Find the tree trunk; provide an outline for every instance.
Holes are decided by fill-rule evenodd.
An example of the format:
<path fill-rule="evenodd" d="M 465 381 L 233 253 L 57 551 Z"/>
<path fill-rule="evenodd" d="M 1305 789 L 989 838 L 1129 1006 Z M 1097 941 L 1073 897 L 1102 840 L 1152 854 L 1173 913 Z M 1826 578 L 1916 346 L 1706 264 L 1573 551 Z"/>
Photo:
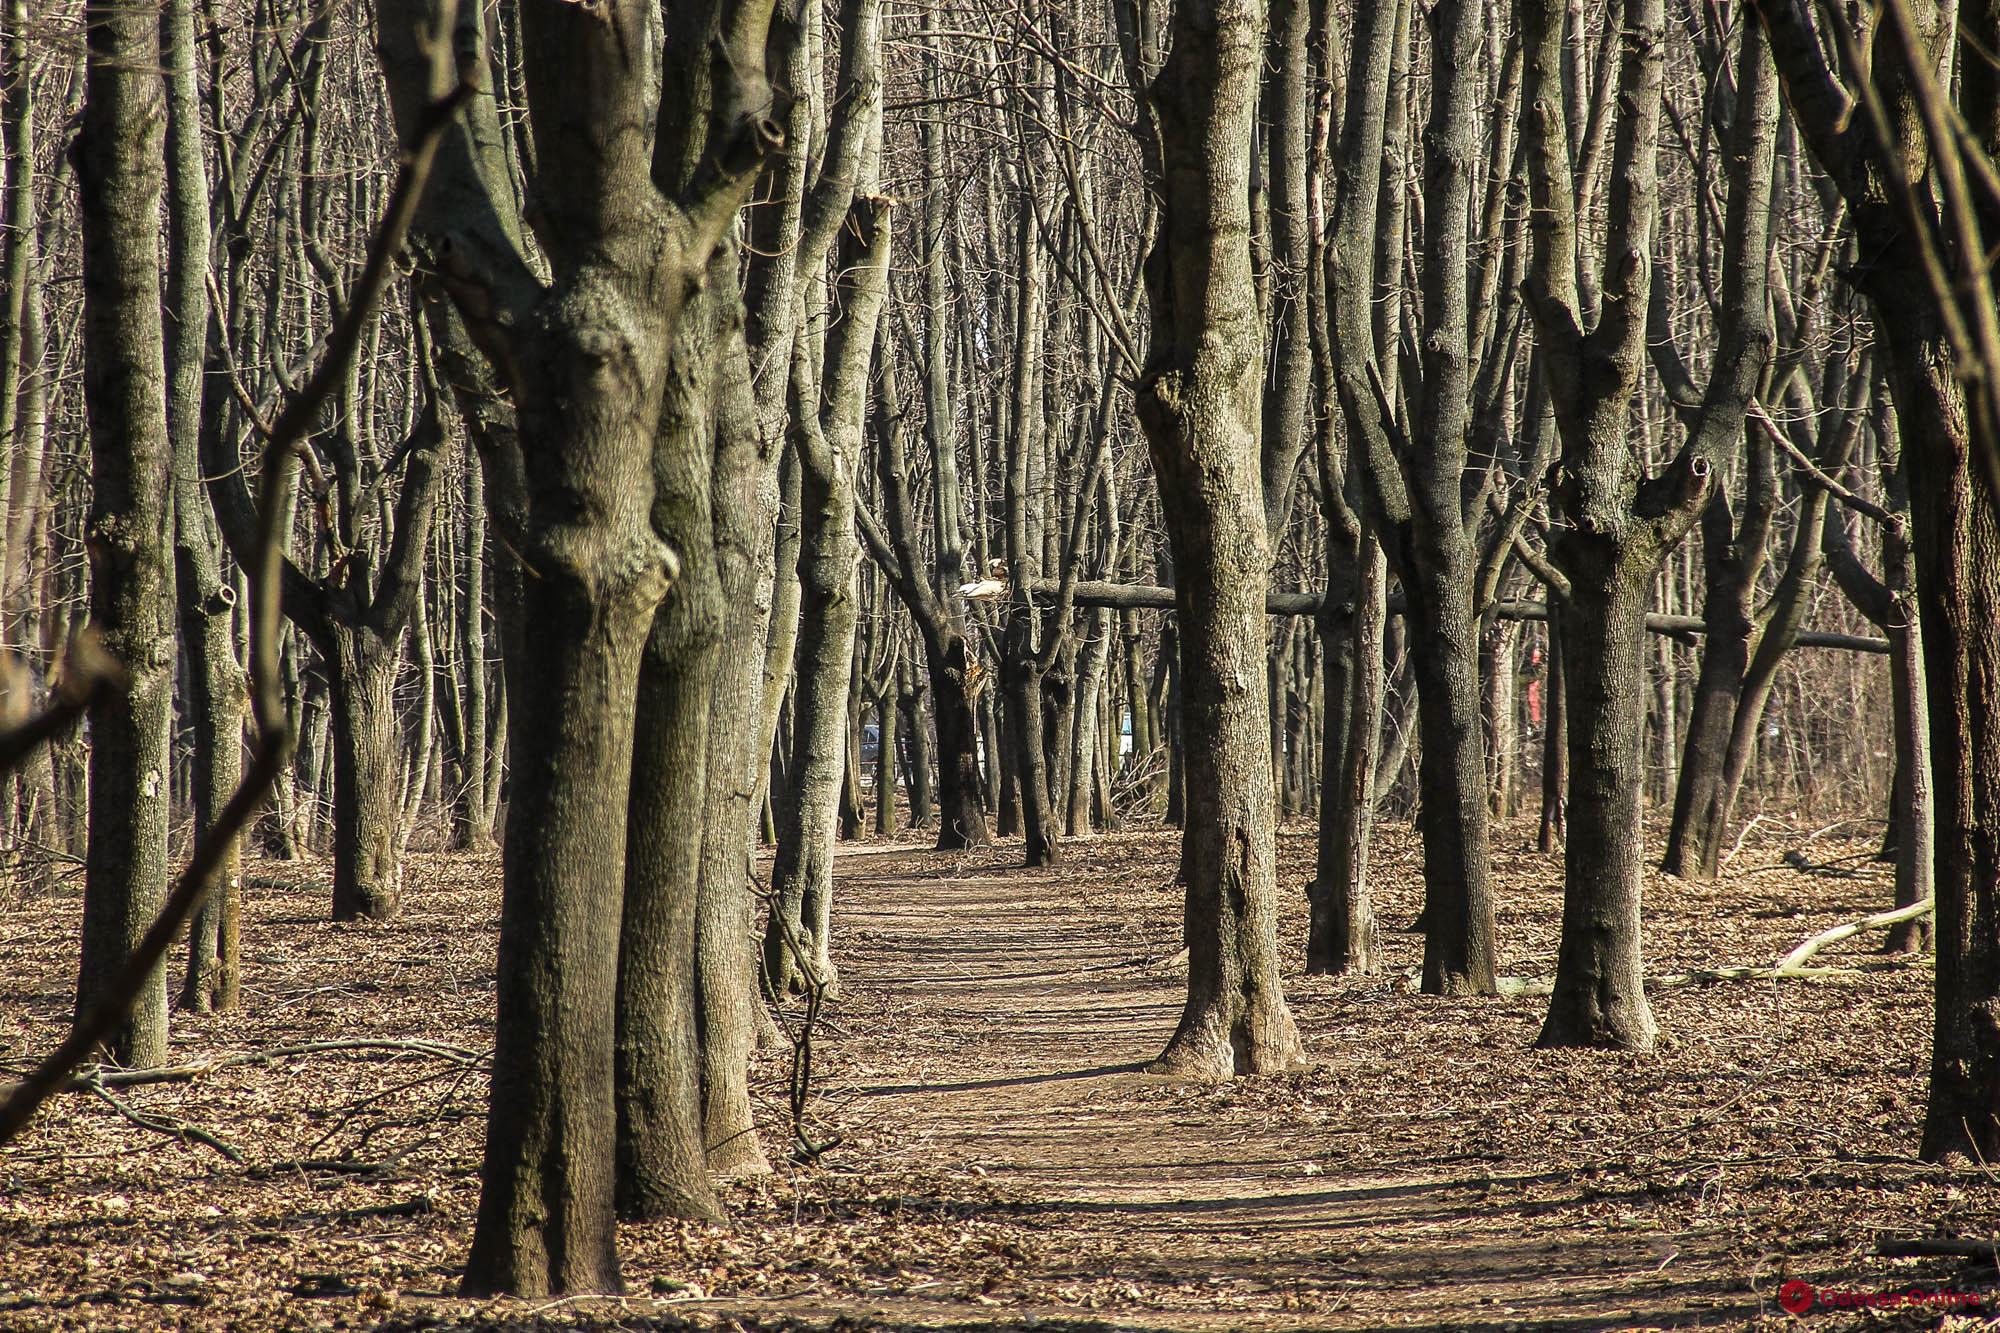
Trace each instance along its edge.
<path fill-rule="evenodd" d="M 178 617 L 187 668 L 184 684 L 187 723 L 193 734 L 191 783 L 196 837 L 206 836 L 240 781 L 242 757 L 243 672 L 234 652 L 233 589 L 222 583 L 221 539 L 202 483 L 200 457 L 203 361 L 208 340 L 208 189 L 203 159 L 192 0 L 169 0 L 161 20 L 168 103 L 169 281 L 173 328 L 167 356 L 169 383 L 168 420 L 173 436 L 174 545 Z M 240 1004 L 240 842 L 229 846 L 218 865 L 210 895 L 190 923 L 188 962 L 179 1004 L 192 1011 L 229 1010 Z"/>
<path fill-rule="evenodd" d="M 1382 634 L 1386 619 L 1385 590 L 1387 572 L 1378 540 L 1368 531 L 1354 560 L 1354 610 L 1351 615 L 1321 614 L 1321 634 L 1325 643 L 1327 736 L 1322 745 L 1322 777 L 1317 877 L 1312 886 L 1306 970 L 1311 973 L 1369 975 L 1380 966 L 1376 923 L 1367 876 L 1375 804 L 1376 771 L 1384 701 Z"/>
<path fill-rule="evenodd" d="M 1557 621 L 1551 618 L 1546 629 L 1546 638 L 1540 818 L 1537 841 L 1538 851 L 1551 855 L 1566 836 L 1565 808 L 1568 786 L 1568 696 L 1562 639 Z"/>
<path fill-rule="evenodd" d="M 827 340 L 827 420 L 822 424 L 817 377 L 803 345 L 794 354 L 792 396 L 795 435 L 802 464 L 802 539 L 799 561 L 802 612 L 798 630 L 794 757 L 772 876 L 771 920 L 764 941 L 765 983 L 781 994 L 802 984 L 801 968 L 831 990 L 837 981 L 829 950 L 833 845 L 850 732 L 848 706 L 855 659 L 857 541 L 854 486 L 863 445 L 867 389 L 878 318 L 886 295 L 890 235 L 889 200 L 857 197 L 838 264 L 844 309 Z"/>
<path fill-rule="evenodd" d="M 334 656 L 330 665 L 333 766 L 334 852 L 333 920 L 390 920 L 399 912 L 401 869 L 396 851 L 400 812 L 396 808 L 397 728 L 394 689 L 400 663 L 400 631 L 386 643 L 370 629 L 335 626 L 332 631 Z"/>
<path fill-rule="evenodd" d="M 1031 608 L 1024 612 L 1010 612 L 1000 674 L 1004 693 L 1003 740 L 1009 772 L 1014 780 L 1024 844 L 1024 863 L 1029 866 L 1055 865 L 1059 855 L 1055 835 L 1055 821 L 1049 787 L 1042 684 L 1043 674 L 1036 662 L 1036 647 L 1027 640 L 1037 613 Z"/>
<path fill-rule="evenodd" d="M 76 156 L 83 244 L 84 390 L 91 440 L 92 486 L 88 533 L 91 618 L 105 648 L 127 671 L 126 688 L 103 695 L 89 710 L 89 803 L 82 944 L 76 1007 L 79 1018 L 91 1011 L 145 933 L 165 895 L 174 640 L 171 462 L 159 244 L 166 116 L 157 4 L 146 0 L 92 0 L 86 16 L 86 91 Z M 141 1067 L 164 1063 L 167 1049 L 167 1008 L 163 970 L 149 977 L 130 1015 L 106 1039 L 106 1054 L 117 1063 Z"/>
<path fill-rule="evenodd" d="M 897 694 L 892 673 L 890 681 L 875 701 L 878 731 L 878 744 L 875 769 L 875 806 L 874 833 L 879 837 L 894 837 L 897 831 L 896 798 L 897 794 L 898 720 Z"/>
<path fill-rule="evenodd" d="M 1091 800 L 1098 736 L 1098 706 L 1103 684 L 1112 619 L 1108 610 L 1099 607 L 1086 613 L 1091 629 L 1081 652 L 1076 675 L 1077 704 L 1071 738 L 1071 760 L 1065 812 L 1066 835 L 1072 837 L 1087 836 L 1091 830 Z"/>
<path fill-rule="evenodd" d="M 701 1065 L 702 1121 L 709 1171 L 722 1177 L 764 1174 L 770 1169 L 756 1134 L 748 1086 L 748 1067 L 762 1010 L 757 998 L 750 857 L 757 774 L 765 768 L 759 721 L 763 688 L 763 643 L 768 631 L 778 494 L 778 442 L 759 430 L 738 290 L 736 247 L 724 246 L 711 267 L 709 280 L 730 319 L 724 324 L 711 504 L 723 620 L 720 660 L 712 691 L 695 959 Z"/>
<path fill-rule="evenodd" d="M 938 850 L 960 850 L 990 842 L 984 811 L 983 782 L 979 766 L 977 716 L 966 678 L 973 665 L 969 643 L 962 634 L 933 646 L 927 635 L 925 641 L 927 666 L 937 738 L 937 783 Z"/>
<path fill-rule="evenodd" d="M 1645 613 L 1652 565 L 1601 538 L 1565 534 L 1561 559 L 1572 588 L 1560 611 L 1569 722 L 1569 788 L 1564 911 L 1555 988 L 1539 1042 L 1543 1046 L 1611 1046 L 1635 1050 L 1650 1049 L 1658 1033 L 1644 990 L 1641 939 L 1643 756 L 1645 709 Z"/>
<path fill-rule="evenodd" d="M 459 644 L 460 654 L 459 690 L 460 704 L 458 791 L 453 802 L 453 846 L 467 852 L 492 848 L 498 784 L 489 780 L 488 763 L 489 750 L 485 576 L 486 520 L 482 461 L 468 448 L 462 459 L 465 515 L 461 571 L 465 587 L 456 604 L 460 610 Z"/>
<path fill-rule="evenodd" d="M 1263 651 L 1269 562 L 1260 467 L 1263 333 L 1249 254 L 1249 163 L 1262 48 L 1263 9 L 1258 0 L 1227 0 L 1213 7 L 1177 5 L 1167 63 L 1147 89 L 1158 156 L 1148 166 L 1164 198 L 1159 231 L 1146 273 L 1154 337 L 1136 395 L 1173 551 L 1181 670 L 1180 712 L 1187 815 L 1183 849 L 1190 990 L 1180 1023 L 1154 1070 L 1210 1078 L 1293 1067 L 1303 1058 L 1299 1037 L 1281 990 L 1277 957 L 1273 798 Z"/>
<path fill-rule="evenodd" d="M 704 825 L 690 814 L 705 809 L 712 712 L 724 612 L 711 513 L 719 363 L 725 318 L 714 291 L 706 286 L 684 310 L 668 370 L 653 452 L 652 526 L 665 546 L 679 554 L 680 574 L 654 617 L 639 675 L 619 961 L 617 1020 L 618 1209 L 624 1217 L 718 1219 L 722 1212 L 707 1177 L 697 1028 L 695 947 Z"/>
<path fill-rule="evenodd" d="M 2000 750 L 2000 584 L 2000 502 L 1974 475 L 1965 402 L 1937 316 L 1905 300 L 1878 298 L 1910 485 L 1912 528 L 1935 799 L 1936 1009 L 1930 1089 L 1920 1154 L 1929 1161 L 1960 1155 L 1982 1162 L 2000 1152 L 2000 1028 L 1992 1019 L 2000 1007 Z"/>
<path fill-rule="evenodd" d="M 1921 626 L 1907 592 L 1894 603 L 1886 628 L 1891 644 L 1891 688 L 1895 713 L 1893 726 L 1897 776 L 1893 812 L 1900 830 L 1895 849 L 1896 907 L 1913 906 L 1935 895 L 1936 812 Z M 1932 919 L 1916 918 L 1890 928 L 1882 950 L 1893 953 L 1919 953 L 1931 947 L 1934 931 Z"/>
<path fill-rule="evenodd" d="M 1489 809 L 1482 730 L 1478 622 L 1465 595 L 1471 579 L 1469 543 L 1433 540 L 1411 553 L 1405 584 L 1408 622 L 1420 649 L 1411 657 L 1419 690 L 1419 781 L 1425 874 L 1423 991 L 1432 994 L 1491 994 L 1496 980 L 1496 947 L 1488 846 Z M 1458 556 L 1431 564 L 1437 556 Z"/>
<path fill-rule="evenodd" d="M 840 841 L 858 841 L 864 837 L 864 801 L 862 796 L 861 707 L 860 668 L 859 651 L 851 675 L 844 717 L 843 737 L 845 757 L 839 794 L 838 817 L 838 837 Z"/>
<path fill-rule="evenodd" d="M 925 700 L 929 693 L 925 677 L 918 676 L 914 665 L 906 660 L 899 673 L 901 709 L 905 734 L 909 737 L 907 774 L 912 829 L 921 829 L 930 823 L 935 814 L 935 794 L 930 722 Z"/>
<path fill-rule="evenodd" d="M 1683 749 L 1673 815 L 1662 864 L 1665 873 L 1697 879 L 1713 879 L 1714 869 L 1704 865 L 1704 851 L 1721 840 L 1723 775 L 1733 723 L 1749 661 L 1753 628 L 1749 605 L 1756 589 L 1746 582 L 1712 567 L 1705 602 L 1701 661 Z M 1716 502 L 1727 521 L 1727 503 L 1719 496 Z M 1717 540 L 1711 523 L 1707 541 Z"/>

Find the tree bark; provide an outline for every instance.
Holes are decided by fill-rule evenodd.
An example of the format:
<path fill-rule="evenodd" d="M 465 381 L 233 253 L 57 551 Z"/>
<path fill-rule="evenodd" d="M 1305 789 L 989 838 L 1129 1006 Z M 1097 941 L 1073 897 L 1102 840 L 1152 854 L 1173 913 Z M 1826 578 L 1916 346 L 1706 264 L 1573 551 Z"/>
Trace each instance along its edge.
<path fill-rule="evenodd" d="M 672 195 L 656 180 L 652 149 L 660 98 L 654 13 L 632 0 L 591 7 L 527 0 L 519 11 L 539 200 L 535 226 L 555 281 L 544 287 L 527 263 L 493 99 L 470 99 L 442 148 L 418 226 L 468 331 L 510 390 L 519 434 L 514 447 L 490 438 L 489 507 L 527 574 L 509 608 L 507 685 L 514 785 L 506 827 L 495 1050 L 479 1213 L 464 1283 L 467 1293 L 539 1296 L 619 1289 L 615 1236 L 617 999 L 639 673 L 654 614 L 677 568 L 653 524 L 655 441 L 683 304 L 730 226 L 752 179 L 779 138 L 760 61 L 770 8 L 746 4 L 729 16 L 755 39 L 733 45 L 696 188 Z M 421 117 L 445 74 L 427 50 L 434 16 L 422 0 L 381 5 L 378 44 L 400 128 Z M 460 63 L 485 64 L 481 12 L 470 6 L 454 35 Z"/>
<path fill-rule="evenodd" d="M 1936 804 L 1936 1007 L 1929 1096 L 1920 1152 L 1929 1161 L 1961 1156 L 1987 1161 L 2000 1147 L 2000 958 L 2000 750 L 2000 637 L 2000 520 L 1993 491 L 1974 477 L 1973 450 L 1995 448 L 1992 439 L 1975 441 L 1964 384 L 1958 379 L 1942 312 L 1910 237 L 1899 191 L 1914 190 L 1912 209 L 1929 209 L 1929 163 L 1920 105 L 1938 91 L 1910 60 L 1931 63 L 1945 43 L 1959 39 L 1948 11 L 1921 0 L 1874 29 L 1877 37 L 1907 22 L 1911 46 L 1888 42 L 1869 52 L 1874 95 L 1896 115 L 1892 125 L 1848 115 L 1852 101 L 1828 67 L 1812 25 L 1791 0 L 1756 0 L 1753 6 L 1784 76 L 1788 101 L 1811 153 L 1845 198 L 1863 251 L 1884 257 L 1857 278 L 1874 308 L 1907 469 Z M 1990 78 L 1968 73 L 1969 112 L 1989 151 L 1996 109 Z M 1966 18 L 1979 35 L 1961 42 L 1967 60 L 1992 39 L 1990 15 Z"/>
<path fill-rule="evenodd" d="M 162 57 L 166 73 L 169 222 L 168 308 L 173 318 L 168 352 L 168 420 L 173 439 L 174 554 L 179 626 L 187 670 L 183 686 L 187 720 L 194 737 L 190 773 L 196 838 L 205 837 L 239 783 L 242 765 L 243 670 L 236 657 L 233 621 L 234 590 L 222 581 L 221 540 L 201 479 L 200 444 L 203 369 L 208 339 L 209 210 L 207 177 L 203 157 L 192 0 L 169 0 L 161 13 Z M 214 887 L 190 924 L 188 961 L 179 1004 L 193 1011 L 234 1009 L 240 1002 L 240 840 L 236 840 L 219 860 Z"/>
<path fill-rule="evenodd" d="M 1293 1067 L 1303 1058 L 1298 1034 L 1281 992 L 1277 959 L 1273 805 L 1263 662 L 1263 605 L 1270 564 L 1261 474 L 1263 335 L 1249 251 L 1249 160 L 1262 49 L 1263 9 L 1258 0 L 1226 0 L 1212 7 L 1183 4 L 1175 8 L 1169 56 L 1155 78 L 1139 77 L 1154 137 L 1147 167 L 1164 202 L 1146 278 L 1154 336 L 1136 394 L 1175 562 L 1187 819 L 1182 857 L 1190 990 L 1180 1022 L 1154 1070 L 1210 1078 Z"/>
<path fill-rule="evenodd" d="M 1764 44 L 1750 33 L 1741 44 L 1737 78 L 1743 101 L 1732 127 L 1720 318 L 1714 363 L 1688 443 L 1660 476 L 1642 479 L 1630 445 L 1632 397 L 1645 369 L 1652 244 L 1658 209 L 1657 149 L 1662 103 L 1665 11 L 1659 0 L 1628 0 L 1623 18 L 1602 266 L 1579 222 L 1568 129 L 1561 112 L 1561 6 L 1530 0 L 1523 9 L 1533 259 L 1529 298 L 1563 455 L 1554 495 L 1570 523 L 1551 541 L 1551 556 L 1570 584 L 1560 615 L 1569 752 L 1564 922 L 1554 990 L 1539 1044 L 1650 1048 L 1657 1031 L 1644 995 L 1640 937 L 1646 600 L 1659 565 L 1706 508 L 1719 461 L 1738 439 L 1773 343 L 1767 297 L 1771 178 L 1776 126 L 1775 83 Z M 1585 295 L 1599 309 L 1593 326 L 1584 324 Z"/>
<path fill-rule="evenodd" d="M 332 626 L 331 719 L 334 792 L 334 863 L 333 920 L 391 920 L 399 910 L 401 870 L 397 853 L 396 767 L 399 730 L 396 724 L 394 689 L 401 661 L 401 629 L 385 641 L 368 627 Z"/>
<path fill-rule="evenodd" d="M 771 920 L 764 941 L 765 983 L 780 994 L 812 980 L 831 988 L 838 982 L 830 953 L 832 862 L 837 817 L 848 763 L 849 702 L 854 664 L 857 541 L 854 484 L 863 442 L 867 387 L 878 319 L 885 298 L 889 247 L 889 201 L 870 197 L 856 199 L 849 238 L 838 267 L 845 296 L 841 316 L 828 338 L 824 421 L 816 378 L 803 345 L 793 359 L 794 411 L 802 469 L 802 539 L 799 562 L 802 610 L 798 635 L 794 761 L 772 874 Z"/>
<path fill-rule="evenodd" d="M 92 624 L 128 676 L 124 689 L 105 693 L 90 709 L 89 806 L 82 947 L 76 1007 L 79 1018 L 90 1012 L 150 926 L 165 893 L 174 638 L 171 461 L 159 238 L 165 179 L 164 131 L 167 119 L 157 4 L 144 0 L 93 0 L 86 10 L 86 90 L 76 155 L 83 248 L 85 395 L 91 440 L 92 496 L 86 543 L 90 559 Z M 163 972 L 154 971 L 127 1019 L 106 1039 L 108 1058 L 130 1066 L 158 1065 L 166 1057 L 167 1007 Z"/>

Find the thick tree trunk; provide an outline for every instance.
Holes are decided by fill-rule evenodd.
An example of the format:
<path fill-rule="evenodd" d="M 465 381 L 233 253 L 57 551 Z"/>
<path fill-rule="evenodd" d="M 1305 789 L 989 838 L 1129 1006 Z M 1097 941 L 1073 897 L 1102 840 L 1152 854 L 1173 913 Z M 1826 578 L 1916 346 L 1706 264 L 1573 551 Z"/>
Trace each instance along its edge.
<path fill-rule="evenodd" d="M 1960 1155 L 1976 1161 L 1992 1160 L 2000 1151 L 2000 954 L 2000 760 L 2000 574 L 2000 502 L 1975 476 L 1965 402 L 1938 319 L 1904 299 L 1884 299 L 1884 334 L 1910 486 L 1912 528 L 1935 799 L 1936 1009 L 1930 1088 L 1920 1152 L 1929 1161 Z"/>
<path fill-rule="evenodd" d="M 926 659 L 937 738 L 937 786 L 938 850 L 956 850 L 985 845 L 990 841 L 984 812 L 983 785 L 978 756 L 978 731 L 976 711 L 967 689 L 968 673 L 973 665 L 969 643 L 961 633 L 939 643 L 935 648 L 925 636 Z"/>
<path fill-rule="evenodd" d="M 1001 668 L 1001 680 L 1004 696 L 1003 739 L 1009 774 L 1014 778 L 1026 866 L 1054 865 L 1059 857 L 1048 772 L 1042 673 L 1035 660 L 1035 646 L 1027 640 L 1037 613 L 1031 609 L 1024 612 L 1010 612 Z"/>
<path fill-rule="evenodd" d="M 554 420 L 537 423 L 601 504 L 609 532 L 549 525 L 527 558 L 539 575 L 524 581 L 520 617 L 535 630 L 509 671 L 510 690 L 521 699 L 564 699 L 567 707 L 513 709 L 511 741 L 516 783 L 507 823 L 492 1115 L 488 1122 L 479 1219 L 466 1276 L 467 1291 L 528 1294 L 619 1289 L 613 1195 L 618 1141 L 613 1072 L 619 923 L 625 875 L 626 817 L 639 661 L 652 611 L 665 584 L 665 553 L 650 533 L 641 499 L 649 489 L 628 465 L 651 452 L 635 442 L 617 449 L 609 403 L 565 433 Z M 623 430 L 650 434 L 651 422 L 633 420 Z"/>
<path fill-rule="evenodd" d="M 1299 1037 L 1281 990 L 1277 953 L 1273 798 L 1263 651 L 1269 558 L 1260 467 L 1263 336 L 1249 253 L 1249 161 L 1262 48 L 1263 9 L 1258 0 L 1228 0 L 1211 8 L 1183 4 L 1175 9 L 1170 55 L 1148 90 L 1159 157 L 1151 166 L 1164 197 L 1160 231 L 1146 269 L 1154 337 L 1137 396 L 1174 558 L 1181 683 L 1180 715 L 1187 815 L 1182 859 L 1190 988 L 1179 1026 L 1153 1069 L 1211 1079 L 1292 1067 L 1302 1059 Z"/>
<path fill-rule="evenodd" d="M 722 613 L 722 647 L 712 693 L 695 958 L 701 1066 L 702 1124 L 709 1170 L 724 1177 L 767 1173 L 770 1168 L 756 1134 L 748 1086 L 748 1066 L 762 1012 L 757 996 L 750 861 L 756 775 L 764 768 L 759 721 L 763 684 L 763 643 L 769 628 L 774 526 L 778 506 L 777 443 L 759 431 L 739 298 L 736 249 L 725 245 L 711 268 L 709 280 L 730 317 L 723 328 L 711 505 Z"/>
<path fill-rule="evenodd" d="M 1433 567 L 1437 555 L 1470 557 L 1469 544 L 1431 540 L 1411 554 L 1412 579 L 1406 579 L 1407 617 L 1417 649 L 1412 658 L 1421 698 L 1419 776 L 1425 875 L 1423 990 L 1431 994 L 1490 994 L 1496 984 L 1496 946 L 1488 848 L 1489 803 L 1481 717 L 1478 620 L 1466 599 L 1472 576 L 1466 559 L 1448 559 Z"/>
<path fill-rule="evenodd" d="M 1569 793 L 1563 924 L 1555 988 L 1539 1042 L 1543 1046 L 1609 1046 L 1635 1050 L 1651 1049 L 1658 1033 L 1644 990 L 1641 943 L 1643 755 L 1646 686 L 1644 617 L 1652 567 L 1650 552 L 1634 556 L 1610 539 L 1565 533 L 1559 558 L 1571 581 L 1570 595 L 1560 606 L 1569 720 Z"/>
<path fill-rule="evenodd" d="M 386 643 L 369 630 L 335 626 L 332 631 L 334 656 L 330 666 L 334 797 L 334 867 L 333 920 L 389 920 L 399 912 L 401 870 L 397 853 L 398 811 L 396 807 L 397 726 L 393 691 L 400 664 L 400 639 Z"/>
<path fill-rule="evenodd" d="M 170 744 L 174 658 L 174 574 L 170 535 L 172 502 L 159 229 L 165 180 L 163 134 L 166 122 L 158 6 L 150 0 L 95 0 L 86 12 L 86 92 L 76 156 L 83 244 L 84 390 L 91 440 L 91 508 L 88 524 L 91 617 L 106 649 L 128 673 L 125 689 L 110 692 L 89 708 L 89 801 L 82 945 L 76 1006 L 79 1017 L 91 1011 L 150 925 L 166 890 Z M 162 970 L 148 978 L 130 1015 L 106 1039 L 107 1056 L 118 1063 L 141 1067 L 165 1062 L 168 1010 Z"/>
<path fill-rule="evenodd" d="M 719 1218 L 721 1210 L 707 1178 L 697 1028 L 695 947 L 704 826 L 693 814 L 705 808 L 713 699 L 724 612 L 711 513 L 716 391 L 723 313 L 707 288 L 684 311 L 668 371 L 653 454 L 652 524 L 661 541 L 680 556 L 680 574 L 654 617 L 639 675 L 619 957 L 617 1021 L 618 1209 L 628 1218 Z"/>

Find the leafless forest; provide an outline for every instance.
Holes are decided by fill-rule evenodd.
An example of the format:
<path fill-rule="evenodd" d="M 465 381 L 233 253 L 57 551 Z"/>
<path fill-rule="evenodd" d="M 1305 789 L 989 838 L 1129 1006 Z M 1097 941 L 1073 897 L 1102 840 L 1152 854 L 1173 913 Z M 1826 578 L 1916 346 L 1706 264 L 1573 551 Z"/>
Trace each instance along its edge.
<path fill-rule="evenodd" d="M 1900 0 L 0 0 L 0 1328 L 1377 1329 L 1970 1325 L 2000 1308 L 2000 128 L 2000 6 Z"/>

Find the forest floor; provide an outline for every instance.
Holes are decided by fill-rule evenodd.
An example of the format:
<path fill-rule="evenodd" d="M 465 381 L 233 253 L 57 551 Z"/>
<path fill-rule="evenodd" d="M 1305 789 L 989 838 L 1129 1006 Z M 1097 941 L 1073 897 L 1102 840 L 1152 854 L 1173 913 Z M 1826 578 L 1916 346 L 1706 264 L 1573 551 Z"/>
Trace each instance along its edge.
<path fill-rule="evenodd" d="M 1308 1069 L 1208 1087 L 1138 1073 L 1173 1030 L 1183 988 L 1174 833 L 1147 831 L 1066 843 L 1060 868 L 1021 870 L 1018 847 L 947 856 L 910 841 L 853 845 L 840 856 L 835 941 L 843 988 L 817 1034 L 808 1134 L 840 1141 L 813 1167 L 789 1161 L 784 1050 L 759 1058 L 772 1176 L 728 1185 L 729 1225 L 632 1224 L 621 1230 L 628 1297 L 554 1302 L 465 1302 L 454 1295 L 475 1212 L 497 932 L 497 866 L 491 858 L 414 855 L 401 920 L 377 927 L 327 924 L 324 865 L 254 865 L 245 934 L 247 1008 L 230 1016 L 175 1015 L 174 1060 L 192 1063 L 320 1041 L 407 1043 L 291 1054 L 116 1094 L 150 1129 L 97 1096 L 64 1095 L 0 1159 L 0 1328 L 188 1328 L 1280 1329 L 1936 1326 L 1938 1309 L 1828 1310 L 1825 1294 L 1947 1290 L 1979 1297 L 1954 1324 L 1989 1312 L 2000 1282 L 1991 1268 L 1878 1256 L 1884 1239 L 2000 1233 L 2000 1174 L 1915 1162 L 1929 1040 L 1928 964 L 1808 982 L 1678 985 L 1654 994 L 1663 1046 L 1650 1056 L 1534 1051 L 1543 999 L 1443 1000 L 1414 993 L 1420 884 L 1410 830 L 1389 824 L 1378 841 L 1376 887 L 1389 971 L 1363 980 L 1299 975 L 1312 831 L 1288 828 L 1280 847 L 1287 991 L 1306 1043 Z M 1773 960 L 1810 934 L 1884 908 L 1890 887 L 1855 824 L 1830 830 L 1760 821 L 1713 885 L 1653 879 L 1647 904 L 1648 975 Z M 0 917 L 0 1058 L 16 1069 L 59 1040 L 67 1015 L 80 907 L 73 888 Z M 1508 823 L 1495 831 L 1503 972 L 1550 976 L 1560 913 L 1560 861 L 1528 850 L 1532 829 Z M 1823 1293 L 1802 1319 L 1779 1309 L 1779 1286 L 1796 1279 Z M 1836 945 L 1817 961 L 1861 968 L 1880 938 Z M 1855 877 L 1785 868 L 1787 850 Z"/>

